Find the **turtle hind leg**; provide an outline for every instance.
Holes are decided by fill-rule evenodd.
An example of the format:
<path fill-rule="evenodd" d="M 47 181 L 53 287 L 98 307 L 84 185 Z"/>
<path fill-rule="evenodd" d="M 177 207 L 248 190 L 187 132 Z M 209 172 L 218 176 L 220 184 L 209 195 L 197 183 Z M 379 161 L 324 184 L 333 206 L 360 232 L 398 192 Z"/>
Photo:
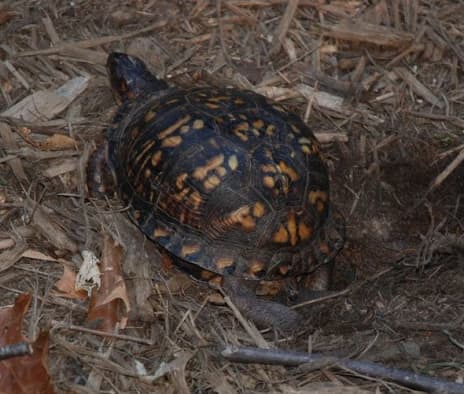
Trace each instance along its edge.
<path fill-rule="evenodd" d="M 113 174 L 109 167 L 108 156 L 108 148 L 107 143 L 103 143 L 95 150 L 91 154 L 87 163 L 86 170 L 86 179 L 87 193 L 88 197 L 104 198 L 114 195 L 116 190 L 116 186 Z"/>
<path fill-rule="evenodd" d="M 226 292 L 242 314 L 248 319 L 252 321 L 257 325 L 261 327 L 267 327 L 271 326 L 286 332 L 293 331 L 299 328 L 302 322 L 302 315 L 286 306 L 282 304 L 256 297 L 254 291 L 246 286 L 243 280 L 232 277 L 224 277 L 223 282 L 223 287 Z"/>

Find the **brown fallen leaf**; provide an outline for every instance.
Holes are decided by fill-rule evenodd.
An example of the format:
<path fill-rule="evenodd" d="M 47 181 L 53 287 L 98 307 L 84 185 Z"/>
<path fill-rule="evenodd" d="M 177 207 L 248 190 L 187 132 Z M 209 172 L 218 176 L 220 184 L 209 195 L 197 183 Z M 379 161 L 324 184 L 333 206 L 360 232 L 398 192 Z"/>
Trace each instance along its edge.
<path fill-rule="evenodd" d="M 45 150 L 57 151 L 58 150 L 72 149 L 76 148 L 77 144 L 76 140 L 69 136 L 62 134 L 54 134 L 49 137 L 44 141 L 39 144 L 40 149 Z"/>
<path fill-rule="evenodd" d="M 34 393 L 49 394 L 54 392 L 50 377 L 48 373 L 48 333 L 43 331 L 32 344 L 33 351 L 33 355 L 13 358 L 0 362 L 0 391 L 3 393 L 12 393 L 19 394 Z M 0 346 L 22 342 L 27 340 L 22 334 L 23 318 L 28 309 L 31 299 L 30 294 L 22 294 L 17 297 L 14 305 L 0 309 L 0 331 L 2 334 L 0 337 Z"/>
<path fill-rule="evenodd" d="M 71 104 L 73 100 L 81 94 L 88 87 L 89 78 L 83 77 L 77 77 L 68 81 L 64 84 L 53 91 L 47 90 L 37 91 L 26 97 L 0 114 L 2 116 L 15 118 L 28 122 L 34 122 L 53 119 L 58 114 L 65 110 Z"/>
<path fill-rule="evenodd" d="M 63 262 L 61 262 L 64 268 L 62 277 L 55 283 L 56 290 L 55 295 L 66 298 L 77 299 L 83 299 L 87 298 L 87 292 L 83 290 L 76 290 L 76 278 L 77 276 L 70 264 Z"/>
<path fill-rule="evenodd" d="M 6 5 L 0 5 L 0 25 L 4 24 L 8 22 L 16 16 L 18 15 L 18 14 Z"/>
<path fill-rule="evenodd" d="M 90 299 L 88 315 L 87 321 L 95 324 L 98 329 L 108 332 L 114 332 L 116 329 L 125 327 L 127 320 L 127 316 L 130 310 L 130 305 L 128 297 L 126 285 L 122 273 L 121 262 L 123 251 L 122 247 L 118 245 L 110 237 L 105 236 L 104 241 L 101 262 L 100 261 L 101 283 L 100 288 L 94 288 Z"/>

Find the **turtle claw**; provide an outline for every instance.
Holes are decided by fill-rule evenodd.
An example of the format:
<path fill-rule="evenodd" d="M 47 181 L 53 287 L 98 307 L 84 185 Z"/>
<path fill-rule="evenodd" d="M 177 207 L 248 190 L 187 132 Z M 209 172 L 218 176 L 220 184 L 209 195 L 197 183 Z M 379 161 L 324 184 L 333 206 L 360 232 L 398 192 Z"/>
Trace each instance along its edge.
<path fill-rule="evenodd" d="M 232 277 L 224 277 L 223 284 L 224 289 L 235 305 L 244 316 L 258 326 L 263 328 L 271 326 L 284 332 L 289 332 L 294 331 L 300 327 L 303 320 L 303 316 L 297 312 L 282 304 L 257 297 L 251 289 L 247 287 L 243 280 Z"/>

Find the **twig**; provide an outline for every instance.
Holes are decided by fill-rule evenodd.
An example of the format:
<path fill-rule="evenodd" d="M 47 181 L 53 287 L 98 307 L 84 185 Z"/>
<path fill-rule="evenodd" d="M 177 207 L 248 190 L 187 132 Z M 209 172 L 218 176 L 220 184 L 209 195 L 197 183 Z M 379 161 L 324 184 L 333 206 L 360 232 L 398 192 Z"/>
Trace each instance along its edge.
<path fill-rule="evenodd" d="M 64 329 L 86 333 L 111 338 L 139 343 L 146 344 L 151 346 L 153 345 L 153 341 L 141 338 L 126 335 L 122 334 L 111 333 L 79 326 L 70 324 L 63 323 L 52 319 L 51 324 L 54 329 Z"/>
<path fill-rule="evenodd" d="M 442 184 L 442 183 L 464 160 L 464 149 L 461 150 L 461 151 L 456 157 L 435 179 L 432 183 L 427 193 L 428 194 Z"/>
<path fill-rule="evenodd" d="M 29 343 L 25 342 L 20 342 L 15 344 L 7 345 L 0 347 L 0 360 L 5 360 L 10 358 L 28 355 L 32 355 L 33 351 L 32 347 Z"/>
<path fill-rule="evenodd" d="M 68 42 L 62 45 L 50 48 L 39 50 L 27 51 L 14 55 L 17 57 L 22 57 L 40 55 L 50 55 L 59 53 L 65 49 L 69 47 L 78 47 L 86 49 L 99 46 L 113 42 L 131 38 L 166 26 L 169 22 L 168 20 L 164 20 L 155 23 L 144 28 L 125 34 L 100 37 L 93 39 L 86 40 L 74 42 Z"/>
<path fill-rule="evenodd" d="M 313 304 L 323 302 L 335 298 L 343 296 L 352 292 L 356 291 L 366 284 L 377 279 L 387 273 L 393 270 L 395 267 L 390 267 L 383 270 L 359 282 L 355 282 L 346 288 L 340 291 L 333 292 L 325 296 L 320 297 L 301 302 L 301 303 L 291 306 L 291 309 L 296 309 Z"/>
<path fill-rule="evenodd" d="M 297 352 L 292 352 L 275 349 L 263 349 L 247 347 L 239 347 L 227 346 L 220 351 L 221 356 L 229 361 L 244 363 L 257 363 L 278 365 L 295 366 L 308 363 L 319 363 L 323 360 L 329 360 L 339 367 L 380 379 L 387 379 L 410 388 L 418 389 L 430 392 L 442 392 L 460 394 L 464 394 L 464 384 L 457 383 L 422 375 L 409 371 L 387 367 L 376 363 L 365 361 L 359 361 L 335 357 L 330 357 L 320 354 L 309 354 Z"/>
<path fill-rule="evenodd" d="M 224 301 L 227 305 L 232 311 L 237 319 L 238 319 L 242 326 L 254 341 L 258 347 L 265 349 L 269 349 L 270 347 L 269 343 L 262 337 L 261 333 L 257 330 L 255 326 L 248 322 L 239 310 L 232 301 L 228 295 L 224 295 Z"/>

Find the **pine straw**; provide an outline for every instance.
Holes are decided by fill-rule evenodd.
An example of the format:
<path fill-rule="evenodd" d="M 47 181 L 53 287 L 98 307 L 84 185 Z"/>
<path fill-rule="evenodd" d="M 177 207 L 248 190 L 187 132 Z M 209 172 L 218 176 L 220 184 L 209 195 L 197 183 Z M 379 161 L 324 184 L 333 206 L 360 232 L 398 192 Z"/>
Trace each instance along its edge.
<path fill-rule="evenodd" d="M 179 85 L 227 85 L 256 90 L 284 103 L 302 116 L 323 141 L 332 174 L 334 201 L 347 217 L 349 242 L 339 260 L 335 286 L 340 291 L 352 282 L 353 288 L 341 296 L 302 309 L 308 321 L 289 339 L 273 332 L 254 333 L 271 346 L 298 351 L 314 351 L 372 360 L 454 380 L 463 378 L 462 332 L 464 311 L 463 212 L 462 192 L 464 181 L 462 115 L 464 48 L 462 44 L 464 7 L 460 2 L 400 0 L 329 2 L 314 0 L 286 1 L 116 1 L 37 1 L 12 1 L 0 13 L 0 109 L 7 109 L 36 90 L 56 89 L 74 76 L 90 77 L 89 86 L 58 117 L 27 122 L 4 119 L 0 133 L 2 144 L 0 202 L 0 257 L 2 305 L 10 303 L 19 292 L 32 292 L 36 300 L 27 321 L 32 333 L 51 327 L 50 369 L 57 391 L 172 392 L 348 392 L 399 390 L 395 385 L 332 368 L 292 367 L 232 364 L 218 358 L 214 346 L 226 344 L 252 346 L 258 340 L 241 326 L 229 308 L 210 305 L 206 299 L 213 291 L 178 274 L 162 274 L 158 252 L 106 205 L 96 206 L 83 199 L 82 164 L 94 141 L 99 141 L 115 109 L 104 67 L 107 51 L 123 50 L 144 58 L 155 72 Z M 86 326 L 86 304 L 57 296 L 51 289 L 63 270 L 56 264 L 20 257 L 26 248 L 71 259 L 79 266 L 79 251 L 89 249 L 99 253 L 103 228 L 122 240 L 128 250 L 125 270 L 134 305 L 128 328 L 114 336 L 102 337 Z M 53 133 L 64 133 L 78 141 L 74 149 L 47 151 L 39 144 Z M 162 378 L 153 377 L 164 362 L 172 369 Z M 142 364 L 151 378 L 141 377 Z M 46 218 L 52 218 L 54 225 L 47 227 Z"/>

